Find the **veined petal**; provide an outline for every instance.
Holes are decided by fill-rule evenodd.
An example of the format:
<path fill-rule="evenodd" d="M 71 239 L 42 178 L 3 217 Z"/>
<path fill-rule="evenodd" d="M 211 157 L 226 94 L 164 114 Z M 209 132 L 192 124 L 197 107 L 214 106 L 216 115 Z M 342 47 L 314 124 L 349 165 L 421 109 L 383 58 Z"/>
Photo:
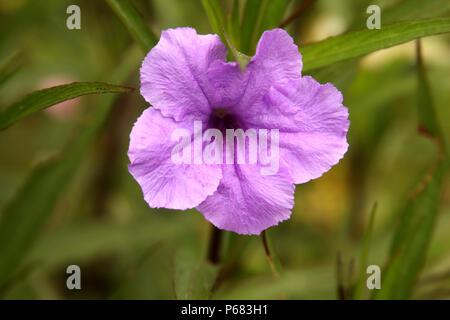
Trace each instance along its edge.
<path fill-rule="evenodd" d="M 297 46 L 290 35 L 284 29 L 273 29 L 262 34 L 257 46 L 256 53 L 252 58 L 247 66 L 246 71 L 249 77 L 245 93 L 239 104 L 235 107 L 241 115 L 254 115 L 262 112 L 266 112 L 263 100 L 264 96 L 271 86 L 281 85 L 300 78 L 302 67 L 302 58 Z"/>
<path fill-rule="evenodd" d="M 348 145 L 346 137 L 350 123 L 348 119 L 348 109 L 342 105 L 342 94 L 330 83 L 323 85 L 307 75 L 291 85 L 280 88 L 271 88 L 267 98 L 268 109 L 273 113 L 273 117 L 254 117 L 249 121 L 263 128 L 274 129 L 279 129 L 280 162 L 289 169 L 296 185 L 319 177 L 339 161 L 347 151 Z"/>
<path fill-rule="evenodd" d="M 177 122 L 170 118 L 162 116 L 161 112 L 153 108 L 149 108 L 144 111 L 135 124 L 130 136 L 130 144 L 128 154 L 130 161 L 129 170 L 141 187 L 146 201 L 152 207 L 162 207 L 182 210 L 195 207 L 207 197 L 215 192 L 222 177 L 222 170 L 220 165 L 194 164 L 177 164 L 172 161 L 172 151 L 179 142 L 170 140 L 175 129 L 185 129 L 193 136 L 193 128 L 190 122 Z"/>
<path fill-rule="evenodd" d="M 231 106 L 235 105 L 241 100 L 246 88 L 248 80 L 248 75 L 242 72 L 236 62 L 224 62 L 220 60 L 215 60 L 210 66 L 207 72 L 207 82 L 202 85 L 205 89 L 205 93 L 209 100 L 213 108 L 228 108 Z"/>
<path fill-rule="evenodd" d="M 259 234 L 264 230 L 290 217 L 292 208 L 294 204 L 294 191 L 295 187 L 291 180 L 289 173 L 284 170 L 279 170 L 279 172 L 273 175 L 261 175 L 259 165 L 223 165 L 223 178 L 216 192 L 197 207 L 204 217 L 218 228 L 235 232 L 241 234 Z"/>
<path fill-rule="evenodd" d="M 146 55 L 141 68 L 141 94 L 153 107 L 160 110 L 164 116 L 171 117 L 178 121 L 188 118 L 198 120 L 205 120 L 210 114 L 210 102 L 204 87 L 208 82 L 207 71 L 211 63 L 217 60 L 226 61 L 227 50 L 217 35 L 198 35 L 193 28 L 178 28 L 163 31 L 159 43 Z"/>

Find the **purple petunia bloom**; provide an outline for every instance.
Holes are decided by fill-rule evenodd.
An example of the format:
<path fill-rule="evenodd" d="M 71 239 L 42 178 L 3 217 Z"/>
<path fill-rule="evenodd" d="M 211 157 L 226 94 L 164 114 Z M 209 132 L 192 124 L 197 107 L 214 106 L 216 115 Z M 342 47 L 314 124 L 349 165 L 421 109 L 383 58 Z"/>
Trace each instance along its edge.
<path fill-rule="evenodd" d="M 330 83 L 323 85 L 308 76 L 301 76 L 302 58 L 292 39 L 282 28 L 264 32 L 259 41 L 255 54 L 242 72 L 237 63 L 226 61 L 227 49 L 217 35 L 198 35 L 193 28 L 178 28 L 163 31 L 159 43 L 148 53 L 141 66 L 141 95 L 153 106 L 144 111 L 132 129 L 128 154 L 130 160 L 129 171 L 141 186 L 146 201 L 150 206 L 184 210 L 195 207 L 204 217 L 218 228 L 242 234 L 258 234 L 267 228 L 289 218 L 294 204 L 294 186 L 319 177 L 342 159 L 348 148 L 346 137 L 349 125 L 347 108 L 342 105 L 343 95 Z M 180 143 L 171 136 L 175 130 L 182 129 L 196 139 L 194 122 L 200 123 L 203 131 L 214 128 L 224 133 L 228 129 L 256 129 L 277 130 L 279 145 L 279 166 L 274 174 L 265 175 L 260 172 L 263 165 L 259 154 L 256 163 L 175 163 L 171 157 L 175 146 Z M 205 140 L 200 140 L 200 146 L 206 146 Z"/>

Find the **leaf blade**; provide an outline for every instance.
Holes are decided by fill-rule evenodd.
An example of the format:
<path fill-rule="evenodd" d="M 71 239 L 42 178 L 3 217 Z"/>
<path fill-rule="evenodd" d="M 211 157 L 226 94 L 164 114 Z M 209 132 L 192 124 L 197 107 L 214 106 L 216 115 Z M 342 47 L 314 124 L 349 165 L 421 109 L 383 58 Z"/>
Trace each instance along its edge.
<path fill-rule="evenodd" d="M 418 111 L 420 120 L 420 124 L 423 129 L 428 133 L 437 138 L 442 139 L 442 135 L 440 127 L 438 123 L 433 105 L 430 86 L 429 82 L 427 78 L 426 72 L 422 57 L 421 50 L 421 44 L 420 39 L 416 42 L 417 55 L 417 80 L 418 82 L 417 91 Z"/>
<path fill-rule="evenodd" d="M 0 63 L 0 86 L 1 86 L 7 81 L 15 74 L 17 73 L 22 66 L 22 63 L 20 62 L 22 54 L 20 51 L 16 51 L 11 54 Z"/>
<path fill-rule="evenodd" d="M 85 152 L 96 135 L 102 127 L 113 105 L 114 96 L 104 96 L 96 114 L 94 121 L 88 126 L 68 145 L 69 147 L 61 155 L 42 164 L 35 169 L 3 211 L 0 217 L 0 288 L 4 287 L 15 273 L 45 224 L 60 194 L 74 173 Z M 137 49 L 133 47 L 111 78 L 119 82 L 124 81 L 129 74 L 138 67 L 139 58 Z"/>
<path fill-rule="evenodd" d="M 225 42 L 225 39 L 223 34 L 224 28 L 224 20 L 220 6 L 217 0 L 201 0 L 202 4 L 205 11 L 207 15 L 214 32 L 220 36 L 223 42 Z"/>
<path fill-rule="evenodd" d="M 350 32 L 339 36 L 329 38 L 322 41 L 307 45 L 300 49 L 303 56 L 303 71 L 307 71 L 328 65 L 337 62 L 360 56 L 382 49 L 394 46 L 418 38 L 450 32 L 450 18 L 434 18 L 412 21 L 408 21 L 382 26 L 381 30 L 370 30 L 368 29 Z"/>
<path fill-rule="evenodd" d="M 203 261 L 198 261 L 196 255 L 186 250 L 182 251 L 181 250 L 176 253 L 174 261 L 174 277 L 173 281 L 174 285 L 174 291 L 177 299 L 183 300 L 188 299 L 206 299 L 210 298 L 211 292 L 215 281 L 218 275 L 219 266 Z"/>
<path fill-rule="evenodd" d="M 434 113 L 430 89 L 426 78 L 424 65 L 422 61 L 420 40 L 417 40 L 417 49 L 418 103 L 420 127 L 424 128 L 426 135 L 434 141 L 439 150 L 437 163 L 431 167 L 429 172 L 411 195 L 410 200 L 401 217 L 400 223 L 394 235 L 391 248 L 390 261 L 382 285 L 382 289 L 373 296 L 377 299 L 405 299 L 410 297 L 413 287 L 426 258 L 427 251 L 439 212 L 439 204 L 442 191 L 443 178 L 447 163 L 445 150 L 443 146 L 440 128 Z"/>
<path fill-rule="evenodd" d="M 132 36 L 145 52 L 147 52 L 158 42 L 158 38 L 152 31 L 148 26 L 142 17 L 133 5 L 127 0 L 106 0 L 109 5 L 118 16 L 124 24 Z"/>
<path fill-rule="evenodd" d="M 97 82 L 74 82 L 74 83 L 57 86 L 33 92 L 21 100 L 13 104 L 2 111 L 0 111 L 0 130 L 5 129 L 16 122 L 33 113 L 44 109 L 59 103 L 85 95 L 93 94 L 114 93 L 121 93 L 133 90 L 132 88 Z"/>
<path fill-rule="evenodd" d="M 372 209 L 370 216 L 368 225 L 365 232 L 363 240 L 363 244 L 361 252 L 360 270 L 359 277 L 353 296 L 354 299 L 361 299 L 363 291 L 365 279 L 366 272 L 367 262 L 373 231 L 375 218 L 377 207 L 377 202 L 375 202 Z"/>
<path fill-rule="evenodd" d="M 403 214 L 392 245 L 391 256 L 391 261 L 387 269 L 384 273 L 381 290 L 374 295 L 375 299 L 406 299 L 410 296 L 412 288 L 425 260 L 427 249 L 434 227 L 437 216 L 439 199 L 440 198 L 445 162 L 442 161 L 430 177 L 427 185 L 421 193 L 408 204 Z"/>
<path fill-rule="evenodd" d="M 253 54 L 252 42 L 255 36 L 254 35 L 257 30 L 259 30 L 259 27 L 264 9 L 267 3 L 267 0 L 248 0 L 245 5 L 242 22 L 241 34 L 241 38 L 242 52 L 245 54 Z M 259 24 L 257 23 L 259 19 Z"/>

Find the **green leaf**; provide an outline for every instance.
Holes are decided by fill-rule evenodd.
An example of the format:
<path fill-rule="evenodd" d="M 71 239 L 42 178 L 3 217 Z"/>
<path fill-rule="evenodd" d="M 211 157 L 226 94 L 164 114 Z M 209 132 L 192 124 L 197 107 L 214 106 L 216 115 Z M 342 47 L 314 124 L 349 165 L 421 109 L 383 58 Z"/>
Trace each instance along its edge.
<path fill-rule="evenodd" d="M 421 123 L 421 125 L 425 131 L 435 137 L 442 138 L 440 127 L 436 119 L 436 115 L 433 106 L 430 87 L 426 74 L 426 72 L 421 53 L 421 49 L 420 38 L 417 42 L 417 66 L 418 84 L 417 91 L 418 111 Z"/>
<path fill-rule="evenodd" d="M 16 51 L 3 60 L 0 64 L 0 86 L 4 83 L 16 73 L 18 72 L 18 71 L 21 67 L 22 66 L 20 61 L 21 59 L 21 53 L 18 51 Z"/>
<path fill-rule="evenodd" d="M 41 268 L 65 263 L 76 260 L 79 261 L 87 260 L 99 254 L 116 253 L 140 246 L 148 247 L 168 238 L 173 238 L 182 234 L 187 230 L 181 224 L 173 223 L 173 221 L 166 221 L 154 216 L 150 216 L 125 224 L 121 224 L 106 222 L 83 225 L 72 226 L 45 236 L 40 239 L 32 249 L 26 259 L 29 264 L 37 265 Z M 152 233 L 147 231 L 152 229 Z"/>
<path fill-rule="evenodd" d="M 443 15 L 450 10 L 450 1 L 446 0 L 435 0 L 431 1 L 415 0 L 404 0 L 397 3 L 393 6 L 382 10 L 382 23 L 390 23 L 395 22 L 401 20 L 406 20 L 421 19 L 435 17 Z"/>
<path fill-rule="evenodd" d="M 4 110 L 0 111 L 0 130 L 4 129 L 23 118 L 33 113 L 62 102 L 84 95 L 92 94 L 115 93 L 121 93 L 133 90 L 132 88 L 97 82 L 77 82 L 69 84 L 62 85 L 37 91 L 30 94 L 21 100 L 8 107 Z"/>
<path fill-rule="evenodd" d="M 381 29 L 377 29 L 371 30 L 367 29 L 351 32 L 338 36 L 329 38 L 300 48 L 303 58 L 303 71 L 306 71 L 322 67 L 340 61 L 360 56 L 382 49 L 394 46 L 417 38 L 450 32 L 450 18 L 434 18 L 414 21 L 408 21 L 387 25 L 382 25 Z"/>
<path fill-rule="evenodd" d="M 261 237 L 265 253 L 269 263 L 271 271 L 275 278 L 279 278 L 282 273 L 282 267 L 277 255 L 276 254 L 274 250 L 274 247 L 270 236 L 269 235 L 267 230 L 264 230 L 261 235 Z"/>
<path fill-rule="evenodd" d="M 385 1 L 385 3 L 380 3 L 381 13 L 381 28 L 385 24 L 389 24 L 401 21 L 414 20 L 444 16 L 450 9 L 450 2 L 447 0 L 434 0 L 430 1 L 416 0 L 398 0 L 396 1 Z M 366 26 L 366 22 L 369 16 L 365 9 L 371 4 L 377 4 L 369 0 L 365 0 L 363 1 L 358 1 L 357 7 L 352 6 L 353 10 L 358 13 L 355 20 L 351 25 L 351 30 L 356 30 Z"/>
<path fill-rule="evenodd" d="M 61 155 L 43 163 L 34 170 L 2 213 L 0 217 L 0 243 L 8 245 L 0 245 L 0 288 L 4 286 L 15 272 L 18 272 L 18 268 L 48 219 L 56 202 L 64 188 L 69 182 L 84 154 L 96 135 L 102 127 L 113 106 L 114 96 L 105 96 L 98 107 L 94 121 L 84 129 L 79 130 L 80 134 L 72 141 L 68 145 Z M 140 53 L 133 47 L 116 72 L 111 77 L 112 81 L 123 82 L 132 71 L 138 68 L 138 64 L 140 60 Z"/>
<path fill-rule="evenodd" d="M 211 25 L 215 33 L 219 35 L 222 41 L 228 49 L 228 57 L 230 60 L 234 58 L 238 63 L 243 70 L 243 61 L 234 46 L 232 41 L 226 33 L 224 21 L 221 8 L 217 0 L 202 0 L 202 3 Z"/>
<path fill-rule="evenodd" d="M 122 21 L 132 36 L 145 52 L 147 52 L 158 42 L 158 38 L 152 31 L 133 5 L 127 0 L 106 0 L 109 5 L 115 12 Z"/>
<path fill-rule="evenodd" d="M 411 290 L 424 263 L 428 246 L 431 238 L 439 208 L 439 203 L 441 192 L 442 179 L 446 162 L 442 161 L 432 174 L 425 179 L 426 186 L 408 205 L 402 217 L 398 228 L 395 235 L 391 251 L 391 259 L 386 271 L 384 273 L 381 290 L 375 296 L 376 299 L 407 299 L 411 294 Z"/>
<path fill-rule="evenodd" d="M 304 268 L 300 270 L 286 270 L 281 278 L 275 279 L 270 275 L 263 277 L 260 275 L 248 276 L 233 282 L 226 286 L 220 287 L 214 295 L 215 299 L 235 300 L 246 299 L 252 300 L 269 299 L 279 299 L 283 295 L 288 299 L 334 299 L 335 271 L 329 267 L 317 267 L 312 269 Z"/>
<path fill-rule="evenodd" d="M 246 54 L 252 55 L 254 52 L 259 38 L 264 31 L 272 29 L 276 27 L 281 23 L 288 4 L 289 4 L 290 0 L 247 0 L 243 16 L 242 24 L 241 41 L 242 46 L 240 49 Z"/>
<path fill-rule="evenodd" d="M 357 283 L 355 289 L 353 296 L 354 299 L 361 299 L 365 283 L 368 254 L 370 249 L 370 245 L 374 226 L 375 216 L 377 208 L 377 203 L 375 203 L 372 209 L 370 216 L 368 225 L 364 235 L 362 250 L 361 249 L 360 271 L 359 278 Z"/>
<path fill-rule="evenodd" d="M 258 31 L 259 31 L 263 15 L 268 1 L 266 0 L 247 0 L 244 11 L 242 23 L 241 39 L 242 49 L 243 53 L 251 55 L 254 53 L 257 35 Z"/>
<path fill-rule="evenodd" d="M 423 266 L 439 210 L 439 206 L 442 190 L 442 181 L 446 166 L 445 151 L 443 147 L 441 131 L 435 116 L 430 90 L 425 73 L 425 69 L 422 59 L 420 41 L 418 39 L 417 44 L 418 105 L 421 126 L 437 145 L 439 149 L 439 155 L 438 163 L 431 168 L 431 173 L 427 174 L 411 196 L 412 200 L 408 203 L 395 234 L 391 248 L 390 263 L 385 273 L 381 291 L 374 296 L 378 299 L 405 299 L 411 296 L 413 286 Z"/>
<path fill-rule="evenodd" d="M 282 21 L 285 12 L 290 1 L 291 0 L 272 0 L 268 2 L 266 8 L 264 12 L 259 30 L 257 37 L 259 37 L 266 30 L 270 30 L 279 26 Z"/>
<path fill-rule="evenodd" d="M 244 71 L 251 59 L 251 57 L 244 54 L 238 51 L 233 45 L 228 37 L 226 33 L 222 34 L 225 38 L 225 42 L 227 45 L 229 52 L 234 59 L 238 64 L 240 68 L 241 71 Z"/>
<path fill-rule="evenodd" d="M 214 32 L 219 35 L 224 43 L 225 43 L 224 32 L 224 21 L 221 8 L 217 0 L 201 0 L 202 4 L 207 15 Z"/>
<path fill-rule="evenodd" d="M 175 294 L 177 299 L 185 300 L 186 299 L 206 299 L 210 298 L 212 289 L 218 274 L 219 267 L 208 262 L 202 261 L 191 252 L 187 250 L 180 250 L 175 254 L 173 279 Z"/>
<path fill-rule="evenodd" d="M 240 5 L 240 1 L 238 0 L 234 0 L 232 6 L 232 12 L 227 14 L 227 31 L 231 41 L 235 48 L 240 51 L 242 50 L 241 46 L 240 27 L 240 11 L 239 13 Z"/>

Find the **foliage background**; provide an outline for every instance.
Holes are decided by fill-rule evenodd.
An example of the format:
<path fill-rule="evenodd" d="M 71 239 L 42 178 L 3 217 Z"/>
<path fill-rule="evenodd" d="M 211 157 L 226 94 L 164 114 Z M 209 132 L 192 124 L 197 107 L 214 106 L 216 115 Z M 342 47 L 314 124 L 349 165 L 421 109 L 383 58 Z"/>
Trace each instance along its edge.
<path fill-rule="evenodd" d="M 211 226 L 195 209 L 184 213 L 148 208 L 139 187 L 127 170 L 129 133 L 139 114 L 148 106 L 137 90 L 119 95 L 91 95 L 33 114 L 0 132 L 0 229 L 0 297 L 4 299 L 77 299 L 109 298 L 128 299 L 205 298 L 267 299 L 290 298 L 303 299 L 367 298 L 373 296 L 364 289 L 365 274 L 363 266 L 374 264 L 382 266 L 383 287 L 380 298 L 450 299 L 450 182 L 448 170 L 438 174 L 443 184 L 435 183 L 436 176 L 428 177 L 434 190 L 419 196 L 408 212 L 420 211 L 424 215 L 411 225 L 403 214 L 410 196 L 440 154 L 436 144 L 418 131 L 419 123 L 426 124 L 432 105 L 443 135 L 434 134 L 441 141 L 450 142 L 450 37 L 445 34 L 421 39 L 422 55 L 428 86 L 420 82 L 414 41 L 305 72 L 323 82 L 333 82 L 344 94 L 344 103 L 350 110 L 349 151 L 340 163 L 319 179 L 296 187 L 296 202 L 291 219 L 269 230 L 272 250 L 278 275 L 273 273 L 260 238 L 256 236 L 239 236 L 225 232 L 220 265 L 209 264 L 206 259 Z M 138 69 L 145 52 L 135 48 L 135 41 L 109 4 L 117 1 L 27 0 L 1 0 L 0 5 L 0 62 L 6 61 L 10 72 L 0 84 L 0 110 L 38 89 L 76 81 L 99 81 L 139 88 Z M 353 30 L 366 29 L 366 8 L 370 3 L 381 6 L 382 31 L 385 23 L 441 16 L 449 18 L 448 1 L 402 1 L 316 0 L 286 27 L 302 51 L 302 46 Z M 213 32 L 203 5 L 216 1 L 141 0 L 131 2 L 158 37 L 161 29 L 194 26 L 200 34 Z M 65 269 L 70 264 L 80 265 L 82 272 L 82 290 L 67 291 Z M 277 15 L 269 15 L 267 26 L 274 27 L 291 15 L 305 1 L 269 0 L 287 6 L 277 22 Z M 82 30 L 66 29 L 66 7 L 71 4 L 80 5 Z M 396 262 L 390 251 L 397 237 L 406 255 Z M 232 11 L 232 1 L 221 1 L 225 22 Z M 366 231 L 374 202 L 377 206 L 373 228 Z M 236 34 L 252 34 L 244 22 Z M 245 0 L 237 11 L 245 19 Z M 413 286 L 409 291 L 399 293 L 394 288 Z M 129 60 L 130 67 L 117 71 L 118 66 Z M 247 0 L 248 5 L 260 6 L 262 1 Z M 400 239 L 402 231 L 411 236 Z M 425 112 L 418 113 L 421 102 Z"/>

